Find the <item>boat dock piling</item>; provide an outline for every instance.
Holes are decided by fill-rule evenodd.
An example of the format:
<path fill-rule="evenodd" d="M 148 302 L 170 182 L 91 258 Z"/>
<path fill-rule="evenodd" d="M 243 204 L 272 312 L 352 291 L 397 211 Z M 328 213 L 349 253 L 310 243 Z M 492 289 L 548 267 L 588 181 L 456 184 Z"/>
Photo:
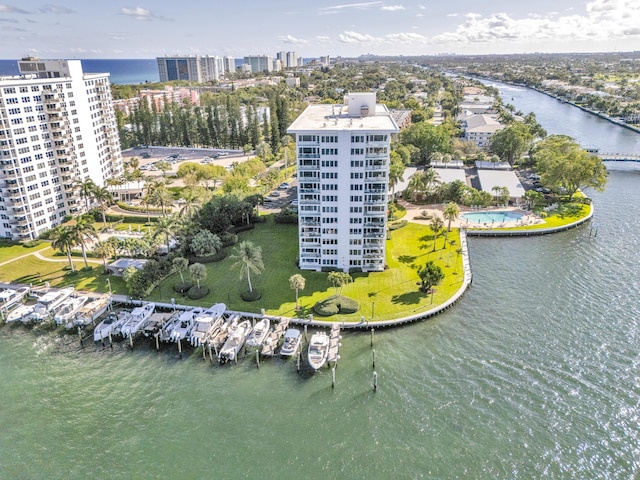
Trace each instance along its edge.
<path fill-rule="evenodd" d="M 329 338 L 329 344 L 328 355 L 327 359 L 328 363 L 333 363 L 335 368 L 340 357 L 338 353 L 341 345 L 340 339 L 341 341 L 342 337 L 340 334 L 340 324 L 335 324 L 331 326 Z"/>
<path fill-rule="evenodd" d="M 284 318 L 280 317 L 273 330 L 269 334 L 262 347 L 261 354 L 265 356 L 273 356 L 278 346 L 280 340 L 284 334 L 289 324 L 289 318 Z"/>

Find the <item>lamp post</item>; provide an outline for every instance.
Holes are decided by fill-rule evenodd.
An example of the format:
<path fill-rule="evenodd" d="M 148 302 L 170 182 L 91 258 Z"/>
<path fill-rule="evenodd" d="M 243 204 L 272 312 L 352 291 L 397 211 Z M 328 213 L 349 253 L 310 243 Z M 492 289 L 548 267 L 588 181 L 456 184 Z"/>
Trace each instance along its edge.
<path fill-rule="evenodd" d="M 112 293 L 112 289 L 111 285 L 110 280 L 109 278 L 106 279 L 107 281 L 109 291 L 110 295 Z"/>

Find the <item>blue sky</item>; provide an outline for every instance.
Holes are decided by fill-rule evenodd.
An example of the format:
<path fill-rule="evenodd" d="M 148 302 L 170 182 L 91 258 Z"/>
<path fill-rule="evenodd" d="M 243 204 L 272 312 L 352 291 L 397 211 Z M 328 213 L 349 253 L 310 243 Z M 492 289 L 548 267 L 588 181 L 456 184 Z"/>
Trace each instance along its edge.
<path fill-rule="evenodd" d="M 180 0 L 134 0 L 134 4 L 121 1 L 71 0 L 48 4 L 28 0 L 12 1 L 0 0 L 0 58 L 11 59 L 32 55 L 48 58 L 151 58 L 168 54 L 200 54 L 242 56 L 252 54 L 266 54 L 274 56 L 277 51 L 292 50 L 305 57 L 324 55 L 356 56 L 362 54 L 401 55 L 453 53 L 464 54 L 559 52 L 627 51 L 640 49 L 640 0 L 491 0 L 420 0 L 361 1 L 295 0 Z"/>

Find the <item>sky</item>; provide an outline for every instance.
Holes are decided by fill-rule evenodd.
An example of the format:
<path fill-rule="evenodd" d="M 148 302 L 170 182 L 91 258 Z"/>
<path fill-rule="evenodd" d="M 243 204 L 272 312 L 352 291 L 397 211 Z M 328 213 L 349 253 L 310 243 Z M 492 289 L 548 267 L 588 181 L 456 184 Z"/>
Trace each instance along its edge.
<path fill-rule="evenodd" d="M 46 58 L 152 58 L 165 55 L 228 55 L 238 58 L 248 55 L 274 55 L 280 51 L 294 51 L 301 57 L 380 55 L 490 54 L 548 52 L 591 52 L 640 50 L 640 0 L 393 0 L 387 1 L 275 0 L 132 0 L 97 1 L 93 0 L 59 0 L 55 3 L 42 3 L 32 0 L 0 1 L 0 59 L 16 59 L 31 55 Z"/>

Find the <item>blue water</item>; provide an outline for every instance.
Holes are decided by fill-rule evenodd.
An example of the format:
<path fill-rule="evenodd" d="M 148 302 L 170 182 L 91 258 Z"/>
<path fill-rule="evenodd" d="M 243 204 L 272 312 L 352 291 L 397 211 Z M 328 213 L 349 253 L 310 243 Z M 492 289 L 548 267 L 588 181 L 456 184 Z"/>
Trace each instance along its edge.
<path fill-rule="evenodd" d="M 505 211 L 489 211 L 485 212 L 469 212 L 462 215 L 464 219 L 474 223 L 490 223 L 497 222 L 501 223 L 506 222 L 515 222 L 521 219 L 523 215 L 515 212 Z"/>
<path fill-rule="evenodd" d="M 151 82 L 159 82 L 159 76 L 156 59 L 81 59 L 84 73 L 110 73 L 110 82 L 116 84 L 135 84 Z M 0 60 L 0 76 L 15 75 L 19 75 L 17 60 Z"/>

